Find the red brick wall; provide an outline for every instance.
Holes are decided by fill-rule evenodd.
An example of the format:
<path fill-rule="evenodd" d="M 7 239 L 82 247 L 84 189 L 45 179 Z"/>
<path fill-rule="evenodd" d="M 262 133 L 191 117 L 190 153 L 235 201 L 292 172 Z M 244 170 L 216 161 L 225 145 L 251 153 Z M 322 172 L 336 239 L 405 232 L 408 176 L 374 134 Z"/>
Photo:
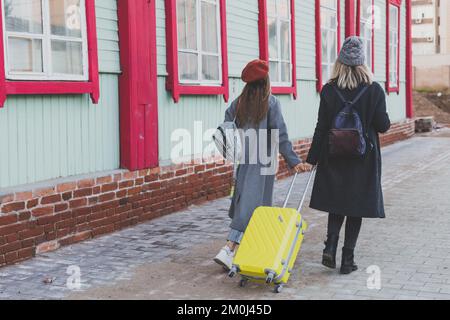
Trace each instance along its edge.
<path fill-rule="evenodd" d="M 0 266 L 30 258 L 38 253 L 54 250 L 62 246 L 71 244 L 128 227 L 167 214 L 180 210 L 190 205 L 227 196 L 231 186 L 232 166 L 218 159 L 214 159 L 205 164 L 197 164 L 193 163 L 138 171 L 112 174 L 101 177 L 71 181 L 44 188 L 36 189 L 0 196 Z M 414 134 L 414 120 L 403 123 L 394 124 L 390 132 L 382 136 L 383 145 L 407 138 Z M 294 149 L 305 160 L 312 139 L 305 139 L 294 143 Z M 290 174 L 283 159 L 277 177 L 284 178 Z"/>
<path fill-rule="evenodd" d="M 381 146 L 386 146 L 395 142 L 407 139 L 413 136 L 415 132 L 415 124 L 414 120 L 409 119 L 402 122 L 392 124 L 390 130 L 385 134 L 380 135 Z"/>

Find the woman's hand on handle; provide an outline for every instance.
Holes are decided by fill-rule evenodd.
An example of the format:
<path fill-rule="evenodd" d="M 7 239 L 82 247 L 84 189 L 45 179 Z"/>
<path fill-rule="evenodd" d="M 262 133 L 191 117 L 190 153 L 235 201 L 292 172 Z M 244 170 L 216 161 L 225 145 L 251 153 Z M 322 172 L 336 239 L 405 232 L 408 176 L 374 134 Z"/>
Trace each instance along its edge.
<path fill-rule="evenodd" d="M 306 163 L 298 163 L 294 168 L 295 172 L 299 173 L 309 171 L 311 171 L 312 167 L 310 164 Z"/>

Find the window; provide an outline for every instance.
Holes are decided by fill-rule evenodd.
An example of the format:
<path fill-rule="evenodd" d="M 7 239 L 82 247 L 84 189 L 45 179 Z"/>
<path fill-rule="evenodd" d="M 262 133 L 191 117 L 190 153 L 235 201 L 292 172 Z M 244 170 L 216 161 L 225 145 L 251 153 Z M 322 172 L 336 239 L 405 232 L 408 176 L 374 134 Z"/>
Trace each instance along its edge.
<path fill-rule="evenodd" d="M 399 30 L 400 28 L 400 10 L 401 0 L 389 0 L 387 4 L 387 48 L 386 86 L 388 92 L 399 92 L 399 64 L 400 56 L 399 52 L 400 34 Z"/>
<path fill-rule="evenodd" d="M 182 83 L 205 83 L 220 84 L 221 75 L 220 66 L 220 26 L 220 12 L 218 2 L 209 0 L 177 0 L 178 42 L 179 78 Z"/>
<path fill-rule="evenodd" d="M 363 41 L 365 50 L 366 58 L 366 62 L 369 68 L 374 72 L 374 4 L 373 0 L 362 0 L 357 2 L 358 7 L 357 8 L 357 35 L 359 35 Z"/>
<path fill-rule="evenodd" d="M 28 80 L 88 80 L 87 43 L 85 15 L 80 13 L 85 11 L 84 0 L 4 0 L 5 41 L 6 57 L 5 62 L 7 79 Z"/>
<path fill-rule="evenodd" d="M 90 93 L 94 103 L 98 102 L 99 94 L 97 46 L 95 15 L 95 0 L 2 0 L 1 5 L 0 24 L 1 28 L 0 35 L 3 39 L 0 43 L 0 105 L 2 105 L 8 94 L 75 94 Z"/>
<path fill-rule="evenodd" d="M 323 85 L 330 79 L 333 67 L 340 49 L 340 0 L 316 0 L 316 60 L 317 86 L 317 90 L 321 91 Z"/>
<path fill-rule="evenodd" d="M 295 5 L 294 0 L 259 0 L 260 51 L 260 58 L 269 62 L 270 72 L 270 77 L 272 85 L 272 92 L 275 94 L 293 94 L 295 99 L 297 92 L 296 88 L 295 37 Z"/>
<path fill-rule="evenodd" d="M 223 94 L 226 100 L 228 96 L 228 84 L 226 44 L 225 0 L 172 0 L 166 2 L 166 28 L 168 44 L 167 48 L 168 62 L 168 90 L 172 91 L 173 98 L 177 102 L 181 94 Z"/>

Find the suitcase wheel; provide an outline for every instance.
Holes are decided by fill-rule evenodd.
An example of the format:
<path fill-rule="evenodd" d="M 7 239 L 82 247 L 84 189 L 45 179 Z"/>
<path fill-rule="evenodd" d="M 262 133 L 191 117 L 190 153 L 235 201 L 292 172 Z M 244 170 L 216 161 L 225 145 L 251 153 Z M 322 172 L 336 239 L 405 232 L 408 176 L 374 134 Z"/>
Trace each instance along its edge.
<path fill-rule="evenodd" d="M 245 287 L 247 284 L 248 283 L 248 279 L 242 278 L 239 282 L 239 286 L 241 287 Z"/>
<path fill-rule="evenodd" d="M 271 272 L 267 275 L 266 279 L 266 283 L 268 284 L 272 283 L 275 275 L 273 272 Z"/>
<path fill-rule="evenodd" d="M 237 270 L 236 266 L 232 266 L 232 267 L 229 272 L 228 275 L 230 278 L 234 277 L 236 275 L 237 271 Z"/>
<path fill-rule="evenodd" d="M 281 293 L 283 288 L 283 284 L 279 284 L 275 286 L 274 289 L 274 293 Z"/>

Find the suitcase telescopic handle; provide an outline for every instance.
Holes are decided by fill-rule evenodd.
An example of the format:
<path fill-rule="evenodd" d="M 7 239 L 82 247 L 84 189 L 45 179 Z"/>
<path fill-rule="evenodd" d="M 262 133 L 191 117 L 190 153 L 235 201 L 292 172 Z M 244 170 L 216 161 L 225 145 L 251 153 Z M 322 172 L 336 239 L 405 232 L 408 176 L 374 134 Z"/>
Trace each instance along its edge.
<path fill-rule="evenodd" d="M 303 194 L 298 207 L 297 210 L 298 212 L 301 209 L 305 200 L 306 196 L 308 190 L 315 172 L 316 172 L 316 166 L 314 166 L 311 171 L 309 175 L 307 183 Z M 293 187 L 298 176 L 298 173 L 295 173 L 291 183 L 287 194 L 285 200 L 283 204 L 283 208 L 286 208 L 288 202 L 293 189 Z"/>

